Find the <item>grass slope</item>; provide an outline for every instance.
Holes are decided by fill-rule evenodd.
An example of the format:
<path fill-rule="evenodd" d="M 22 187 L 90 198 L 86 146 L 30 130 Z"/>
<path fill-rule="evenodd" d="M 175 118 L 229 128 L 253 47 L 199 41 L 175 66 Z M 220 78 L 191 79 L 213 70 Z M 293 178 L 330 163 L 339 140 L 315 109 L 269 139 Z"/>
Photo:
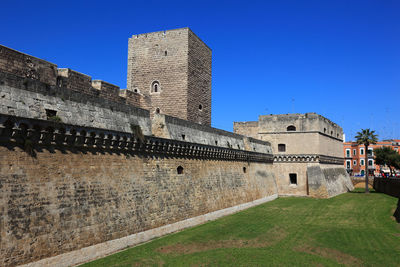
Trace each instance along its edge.
<path fill-rule="evenodd" d="M 83 265 L 84 266 L 239 266 L 303 266 L 307 265 L 328 266 L 348 265 L 355 266 L 400 266 L 400 226 L 391 218 L 398 199 L 377 193 L 366 195 L 359 191 L 341 195 L 331 199 L 291 198 L 280 198 L 274 201 L 174 234 L 153 241 Z"/>

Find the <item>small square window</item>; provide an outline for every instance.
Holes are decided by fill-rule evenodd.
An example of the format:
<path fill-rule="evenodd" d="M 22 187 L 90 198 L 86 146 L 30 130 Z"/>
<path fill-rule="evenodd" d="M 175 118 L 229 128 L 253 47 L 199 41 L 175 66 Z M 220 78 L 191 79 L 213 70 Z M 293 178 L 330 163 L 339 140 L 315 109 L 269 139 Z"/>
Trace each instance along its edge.
<path fill-rule="evenodd" d="M 286 150 L 286 145 L 284 144 L 278 144 L 278 151 L 281 152 L 285 152 Z"/>

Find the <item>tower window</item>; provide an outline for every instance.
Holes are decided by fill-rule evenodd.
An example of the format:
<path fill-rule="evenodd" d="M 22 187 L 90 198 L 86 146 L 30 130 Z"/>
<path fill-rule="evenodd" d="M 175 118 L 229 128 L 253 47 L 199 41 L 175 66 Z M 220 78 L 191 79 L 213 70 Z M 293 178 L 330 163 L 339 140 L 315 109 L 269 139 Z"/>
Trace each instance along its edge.
<path fill-rule="evenodd" d="M 157 93 L 161 91 L 160 88 L 160 83 L 157 81 L 153 81 L 152 85 L 151 86 L 151 92 L 153 93 Z"/>
<path fill-rule="evenodd" d="M 286 150 L 286 145 L 284 144 L 278 144 L 278 151 L 281 152 L 285 152 Z"/>
<path fill-rule="evenodd" d="M 287 127 L 287 131 L 296 131 L 296 127 L 293 125 L 291 125 Z"/>
<path fill-rule="evenodd" d="M 246 173 L 247 170 L 246 167 L 243 167 L 243 173 Z"/>
<path fill-rule="evenodd" d="M 200 112 L 203 108 L 203 107 L 200 103 L 199 108 Z"/>
<path fill-rule="evenodd" d="M 166 50 L 164 53 L 164 54 L 166 57 L 168 53 L 167 52 Z"/>
<path fill-rule="evenodd" d="M 159 114 L 160 112 L 160 108 L 156 108 L 156 113 Z"/>

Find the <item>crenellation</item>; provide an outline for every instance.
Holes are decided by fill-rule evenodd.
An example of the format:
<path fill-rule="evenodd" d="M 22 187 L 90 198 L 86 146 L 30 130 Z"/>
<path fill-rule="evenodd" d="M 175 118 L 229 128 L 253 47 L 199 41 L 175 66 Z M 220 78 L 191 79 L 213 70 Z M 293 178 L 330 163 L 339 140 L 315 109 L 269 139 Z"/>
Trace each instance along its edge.
<path fill-rule="evenodd" d="M 59 68 L 55 65 L 0 45 L 0 178 L 1 192 L 0 211 L 7 211 L 0 224 L 0 266 L 13 266 L 27 263 L 31 266 L 71 266 L 148 240 L 152 238 L 198 224 L 207 220 L 275 199 L 279 194 L 329 198 L 352 188 L 343 165 L 340 136 L 343 131 L 338 125 L 315 113 L 260 116 L 258 121 L 234 123 L 234 133 L 211 127 L 211 49 L 187 27 L 173 30 L 134 35 L 129 39 L 127 89 L 121 89 L 117 86 L 67 68 Z"/>
<path fill-rule="evenodd" d="M 88 94 L 93 94 L 92 87 L 92 80 L 91 76 L 66 68 L 59 68 L 58 71 L 59 77 L 64 77 L 58 85 L 73 90 Z"/>
<path fill-rule="evenodd" d="M 120 95 L 120 87 L 112 84 L 110 83 L 105 82 L 101 80 L 93 80 L 92 83 L 92 87 L 98 90 L 100 90 L 100 97 L 116 102 L 120 101 L 119 97 Z"/>
<path fill-rule="evenodd" d="M 56 85 L 57 75 L 57 65 L 41 59 L 31 56 L 9 48 L 4 46 L 0 45 L 0 71 L 16 75 L 20 77 L 36 80 L 52 85 Z"/>

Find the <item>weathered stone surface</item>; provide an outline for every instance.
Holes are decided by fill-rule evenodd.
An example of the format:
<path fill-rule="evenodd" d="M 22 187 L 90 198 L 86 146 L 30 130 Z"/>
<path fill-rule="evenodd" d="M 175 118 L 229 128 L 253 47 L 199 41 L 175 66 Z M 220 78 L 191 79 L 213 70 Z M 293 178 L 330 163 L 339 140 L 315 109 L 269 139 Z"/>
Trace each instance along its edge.
<path fill-rule="evenodd" d="M 133 91 L 137 91 L 143 95 L 147 106 L 142 106 L 150 111 L 151 115 L 155 114 L 157 109 L 163 114 L 176 117 L 193 122 L 211 126 L 211 49 L 205 44 L 188 28 L 177 29 L 143 34 L 134 35 L 129 39 L 128 56 L 128 76 L 127 89 Z M 157 81 L 159 85 L 157 92 L 152 92 L 152 84 Z"/>
<path fill-rule="evenodd" d="M 0 145 L 0 188 L 1 234 L 0 265 L 10 266 L 25 263 L 60 254 L 158 227 L 277 194 L 276 187 L 270 164 L 188 159 L 180 158 L 131 156 L 119 153 L 88 151 L 64 151 L 43 149 L 34 159 L 24 151 L 16 147 L 10 149 Z M 177 174 L 178 165 L 184 168 L 183 174 Z M 245 174 L 242 167 L 246 167 Z"/>
<path fill-rule="evenodd" d="M 327 198 L 331 197 L 350 191 L 354 189 L 349 176 L 344 168 L 321 164 L 322 165 L 310 166 L 307 167 L 307 171 L 309 190 L 309 195 L 312 197 L 323 198 Z"/>

